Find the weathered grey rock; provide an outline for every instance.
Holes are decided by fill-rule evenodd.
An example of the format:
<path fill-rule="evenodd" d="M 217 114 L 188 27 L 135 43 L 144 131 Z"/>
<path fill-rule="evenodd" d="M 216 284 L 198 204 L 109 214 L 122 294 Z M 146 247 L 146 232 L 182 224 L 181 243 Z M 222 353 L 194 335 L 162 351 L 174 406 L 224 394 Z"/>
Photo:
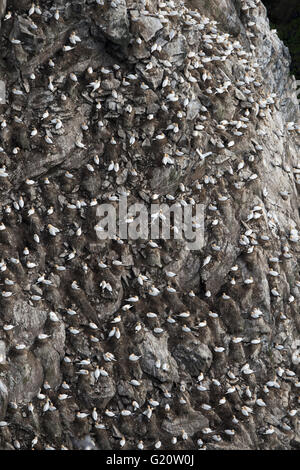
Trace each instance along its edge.
<path fill-rule="evenodd" d="M 6 99 L 5 101 L 6 88 L 5 83 L 3 80 L 0 80 L 0 105 L 5 103 Z"/>
<path fill-rule="evenodd" d="M 134 22 L 134 24 L 139 33 L 146 42 L 150 41 L 156 34 L 157 32 L 163 28 L 163 26 L 159 19 L 155 17 L 150 16 L 140 15 L 137 21 Z"/>
<path fill-rule="evenodd" d="M 117 89 L 120 85 L 120 81 L 115 79 L 107 79 L 102 81 L 102 88 L 105 90 L 110 90 Z"/>
<path fill-rule="evenodd" d="M 93 439 L 89 436 L 86 436 L 80 440 L 76 439 L 73 440 L 74 446 L 75 449 L 80 450 L 97 450 L 96 444 L 95 443 Z"/>
<path fill-rule="evenodd" d="M 164 73 L 163 70 L 156 60 L 155 57 L 152 61 L 153 65 L 152 69 L 148 71 L 142 66 L 137 65 L 137 69 L 145 80 L 148 83 L 155 89 L 159 87 L 161 85 Z"/>
<path fill-rule="evenodd" d="M 10 401 L 19 402 L 29 402 L 36 396 L 42 385 L 43 381 L 43 369 L 39 360 L 30 352 L 29 352 L 24 355 L 15 356 L 10 362 L 8 372 L 7 385 L 9 392 L 9 397 Z"/>
<path fill-rule="evenodd" d="M 187 107 L 187 112 L 186 119 L 189 120 L 194 120 L 197 116 L 200 110 L 201 106 L 200 102 L 197 100 L 194 100 L 190 101 Z"/>
<path fill-rule="evenodd" d="M 234 94 L 235 92 L 235 97 L 241 101 L 246 101 L 246 97 L 242 92 L 242 91 L 237 88 L 236 87 Z"/>
<path fill-rule="evenodd" d="M 144 380 L 141 386 L 137 388 L 129 384 L 125 380 L 120 380 L 117 387 L 117 392 L 124 402 L 125 405 L 130 405 L 134 399 L 137 401 L 140 407 L 144 405 L 146 401 L 147 393 L 152 389 L 152 385 L 150 379 L 148 382 Z"/>
<path fill-rule="evenodd" d="M 55 20 L 52 2 L 39 2 L 43 13 L 28 15 L 32 1 L 8 2 L 13 17 L 2 19 L 0 41 L 0 75 L 5 82 L 7 103 L 0 103 L 0 287 L 0 419 L 9 422 L 0 431 L 0 449 L 10 449 L 17 440 L 23 449 L 31 449 L 33 436 L 39 437 L 35 449 L 86 448 L 117 449 L 125 437 L 124 449 L 152 448 L 159 439 L 163 449 L 198 449 L 202 439 L 207 449 L 290 449 L 300 445 L 298 417 L 291 412 L 298 400 L 300 308 L 299 245 L 299 107 L 295 91 L 296 81 L 289 76 L 289 53 L 271 29 L 262 2 L 249 0 L 193 0 L 158 8 L 155 2 L 77 0 L 73 2 L 55 1 L 61 17 Z M 186 239 L 155 239 L 156 247 L 146 239 L 118 238 L 102 240 L 95 234 L 99 205 L 107 202 L 118 211 L 118 196 L 127 192 L 129 205 L 142 202 L 150 212 L 152 202 L 175 202 L 180 209 L 203 207 L 193 224 L 202 227 L 203 242 L 198 250 L 190 250 Z M 56 236 L 50 235 L 49 223 L 60 230 Z M 100 87 L 93 91 L 93 83 L 100 78 Z M 179 436 L 177 444 L 171 444 L 171 436 Z M 245 417 L 245 405 L 254 411 Z M 273 434 L 266 433 L 271 424 L 276 429 Z M 81 40 L 74 44 L 74 30 Z M 259 397 L 267 404 L 259 408 Z M 44 141 L 48 134 L 54 143 Z M 141 356 L 132 361 L 131 353 Z M 180 438 L 184 430 L 189 439 Z"/>
<path fill-rule="evenodd" d="M 0 0 L 0 22 L 5 13 L 6 9 L 7 0 Z"/>
<path fill-rule="evenodd" d="M 186 54 L 187 48 L 187 43 L 186 39 L 184 35 L 180 34 L 170 42 L 165 45 L 163 49 L 165 55 L 168 59 L 171 62 L 179 66 L 183 63 L 184 59 L 184 55 Z"/>
<path fill-rule="evenodd" d="M 44 374 L 44 380 L 47 381 L 52 388 L 56 388 L 61 384 L 62 380 L 62 375 L 60 367 L 60 355 L 54 348 L 50 343 L 46 342 L 46 344 L 41 344 L 34 348 L 34 352 L 35 356 L 39 359 L 43 368 Z"/>
<path fill-rule="evenodd" d="M 1 421 L 5 417 L 8 403 L 9 397 L 8 391 L 7 387 L 4 382 L 0 379 L 0 417 Z"/>
<path fill-rule="evenodd" d="M 189 436 L 193 436 L 195 433 L 208 426 L 209 420 L 199 412 L 192 411 L 183 417 L 179 417 L 174 419 L 167 420 L 167 419 L 162 422 L 162 428 L 172 436 L 180 436 L 183 429 Z"/>
<path fill-rule="evenodd" d="M 48 413 L 44 414 L 43 418 L 43 428 L 45 432 L 50 439 L 53 440 L 60 440 L 62 436 L 62 424 L 58 410 L 54 410 L 56 411 L 51 411 L 51 414 Z"/>
<path fill-rule="evenodd" d="M 6 362 L 6 343 L 4 341 L 0 340 L 0 364 L 2 364 Z"/>
<path fill-rule="evenodd" d="M 116 385 L 113 379 L 109 377 L 105 377 L 98 382 L 97 386 L 94 387 L 87 398 L 91 405 L 100 409 L 105 409 L 110 401 L 116 394 Z"/>
<path fill-rule="evenodd" d="M 58 324 L 55 324 L 50 332 L 51 336 L 51 345 L 53 349 L 59 353 L 60 357 L 62 359 L 65 353 L 65 349 L 66 333 L 65 326 L 62 321 Z"/>
<path fill-rule="evenodd" d="M 47 311 L 38 307 L 35 307 L 30 305 L 24 301 L 19 300 L 14 303 L 10 312 L 10 317 L 9 321 L 15 326 L 15 337 L 18 342 L 25 342 L 26 345 L 30 346 L 33 342 L 37 335 L 43 331 L 43 328 L 47 318 Z"/>

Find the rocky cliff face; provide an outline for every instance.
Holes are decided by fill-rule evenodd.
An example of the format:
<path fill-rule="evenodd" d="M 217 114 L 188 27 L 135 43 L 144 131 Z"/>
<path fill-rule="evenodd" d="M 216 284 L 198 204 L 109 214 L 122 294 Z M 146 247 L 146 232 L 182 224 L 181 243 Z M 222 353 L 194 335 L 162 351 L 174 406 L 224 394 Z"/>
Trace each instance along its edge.
<path fill-rule="evenodd" d="M 291 71 L 299 81 L 300 77 L 300 3 L 296 0 L 282 0 L 278 1 L 270 0 L 264 0 L 263 2 L 267 8 L 271 25 L 277 29 L 279 37 L 281 38 L 288 47 L 292 58 L 291 67 Z"/>
<path fill-rule="evenodd" d="M 148 449 L 288 449 L 300 446 L 298 389 L 300 369 L 299 308 L 300 298 L 299 253 L 299 107 L 289 69 L 289 53 L 275 33 L 270 30 L 265 8 L 259 0 L 175 0 L 163 2 L 112 0 L 41 1 L 39 7 L 26 0 L 1 2 L 0 79 L 6 88 L 5 104 L 0 104 L 1 263 L 0 330 L 0 448 L 5 449 L 51 448 Z M 97 207 L 105 201 L 117 206 L 119 197 L 127 193 L 129 203 L 176 202 L 181 206 L 203 204 L 205 211 L 205 242 L 201 250 L 189 251 L 185 240 L 100 240 L 95 230 Z"/>

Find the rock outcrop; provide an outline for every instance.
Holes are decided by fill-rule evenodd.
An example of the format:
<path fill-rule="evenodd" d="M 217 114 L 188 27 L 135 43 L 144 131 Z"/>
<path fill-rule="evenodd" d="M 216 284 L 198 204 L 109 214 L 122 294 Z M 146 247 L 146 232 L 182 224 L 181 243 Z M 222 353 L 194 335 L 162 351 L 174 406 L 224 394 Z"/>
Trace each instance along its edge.
<path fill-rule="evenodd" d="M 299 271 L 299 106 L 295 91 L 295 80 L 289 73 L 290 54 L 271 27 L 261 0 L 185 0 L 155 1 L 112 0 L 40 1 L 39 5 L 27 0 L 0 2 L 0 80 L 7 90 L 0 103 L 0 449 L 143 449 L 289 449 L 299 447 L 300 280 Z M 167 238 L 101 237 L 105 227 L 98 218 L 104 203 L 115 209 L 118 218 L 119 203 L 126 195 L 128 207 L 138 203 L 149 212 L 152 204 L 167 204 L 194 212 L 193 229 L 201 229 L 201 245 L 192 250 L 188 238 L 179 237 L 175 214 Z M 129 214 L 117 221 L 131 231 L 137 214 Z M 148 224 L 149 231 L 157 219 L 164 220 L 163 212 L 154 208 Z"/>

